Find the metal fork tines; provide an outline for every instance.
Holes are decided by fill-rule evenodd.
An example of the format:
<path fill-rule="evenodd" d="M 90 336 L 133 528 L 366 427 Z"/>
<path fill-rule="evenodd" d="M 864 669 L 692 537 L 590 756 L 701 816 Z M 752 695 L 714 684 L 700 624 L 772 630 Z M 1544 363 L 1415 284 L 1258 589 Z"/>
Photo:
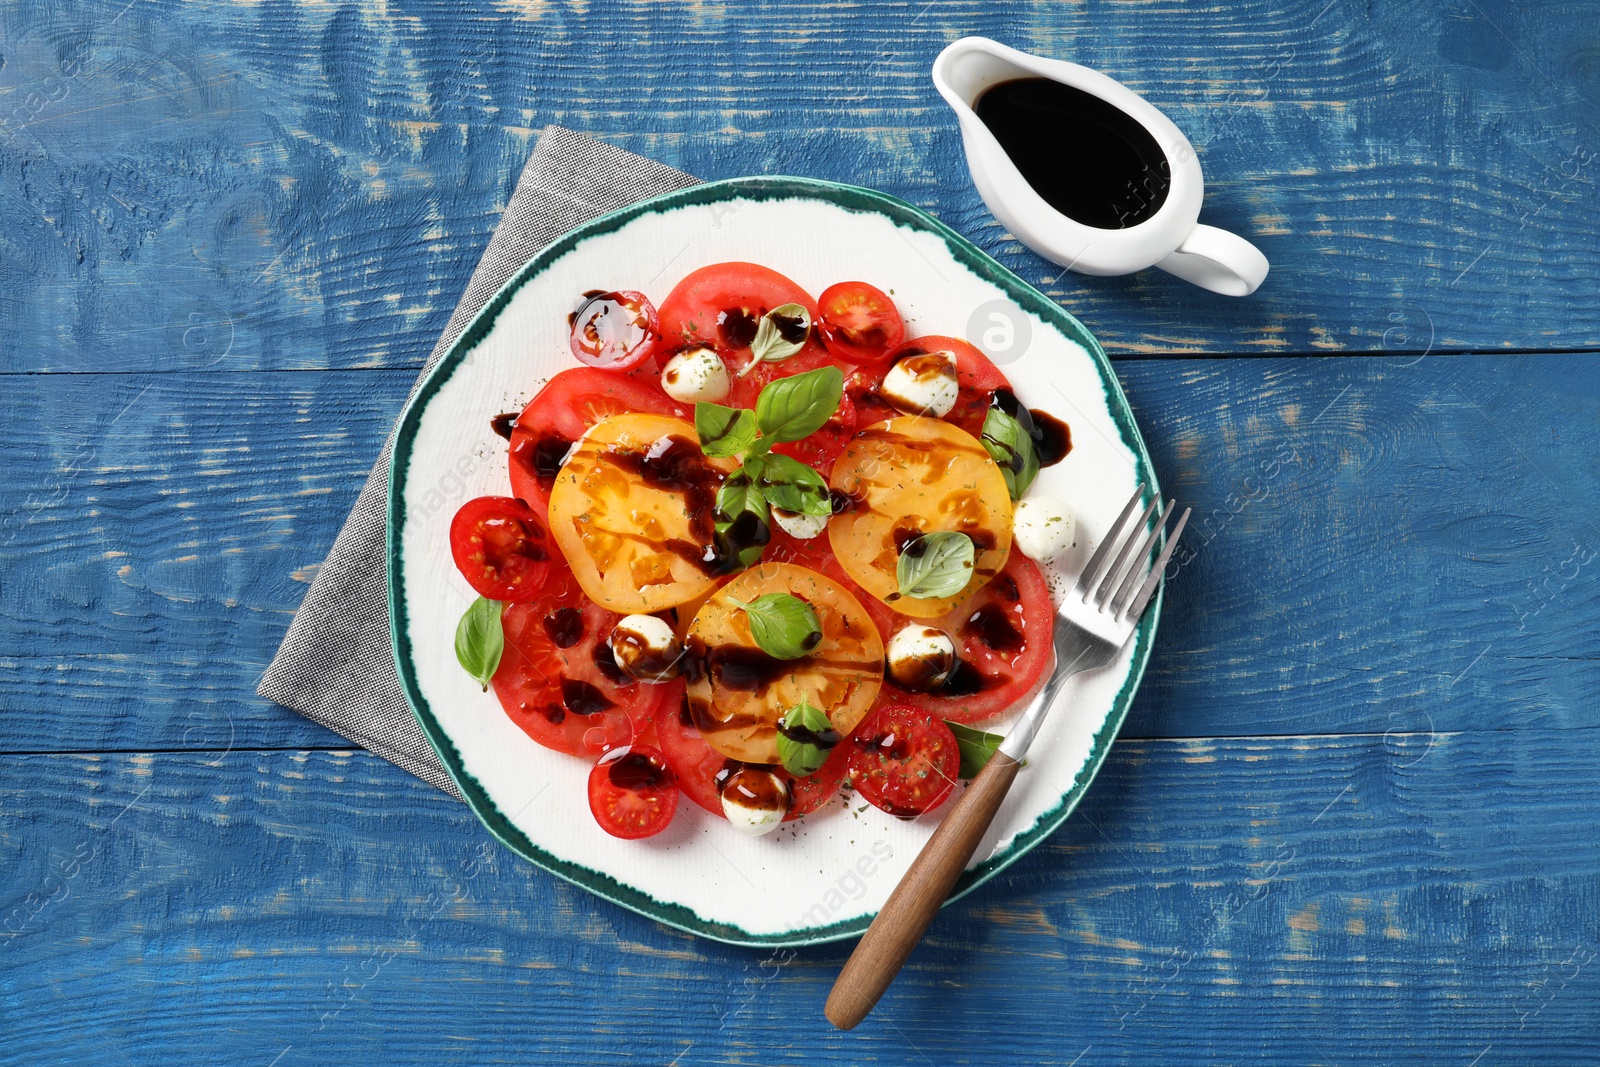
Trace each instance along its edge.
<path fill-rule="evenodd" d="M 1177 502 L 1169 501 L 1153 526 L 1149 521 L 1161 504 L 1159 496 L 1153 497 L 1134 523 L 1128 522 L 1144 498 L 1148 488 L 1141 483 L 1105 535 L 1057 613 L 1053 635 L 1056 660 L 1054 672 L 1002 743 L 999 750 L 1019 761 L 1032 742 L 1043 719 L 1066 680 L 1076 673 L 1104 666 L 1112 660 L 1131 637 L 1161 578 L 1191 513 L 1186 507 L 1153 563 L 1149 556 L 1160 540 Z"/>
<path fill-rule="evenodd" d="M 1122 544 L 1109 568 L 1102 577 L 1101 571 L 1116 544 L 1127 519 L 1143 497 L 1147 487 L 1140 485 L 1085 566 L 1074 588 L 1074 592 L 1102 611 L 1113 594 L 1113 581 L 1120 573 L 1126 576 L 1115 588 L 1115 599 L 1111 602 L 1112 616 L 1119 621 L 1137 620 L 1151 598 L 1189 517 L 1190 509 L 1186 509 L 1170 535 L 1160 556 L 1148 570 L 1146 580 L 1130 600 L 1130 594 L 1141 571 L 1140 563 L 1145 560 L 1175 508 L 1176 501 L 1169 501 L 1158 522 L 1141 541 L 1134 536 L 1147 525 L 1151 515 L 1160 504 L 1160 497 L 1153 498 Z"/>

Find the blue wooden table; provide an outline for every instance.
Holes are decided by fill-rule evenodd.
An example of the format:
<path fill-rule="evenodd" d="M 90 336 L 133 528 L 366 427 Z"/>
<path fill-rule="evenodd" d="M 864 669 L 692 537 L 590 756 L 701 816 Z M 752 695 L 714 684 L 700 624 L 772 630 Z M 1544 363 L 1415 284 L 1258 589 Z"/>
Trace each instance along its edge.
<path fill-rule="evenodd" d="M 1322 0 L 707 4 L 545 0 L 348 3 L 11 0 L 0 8 L 0 851 L 0 1062 L 21 1064 L 862 1063 L 1600 1063 L 1600 356 L 1600 20 L 1585 2 Z M 820 1005 L 849 945 L 776 952 L 727 948 L 669 930 L 560 883 L 495 845 L 464 806 L 252 692 L 491 232 L 539 129 L 553 121 L 711 178 L 786 172 L 875 186 L 929 209 L 1060 301 L 1105 341 L 1169 488 L 1197 511 L 1140 699 L 1088 800 L 1050 843 L 944 914 L 874 1018 L 850 1035 L 826 1027 Z M 1270 280 L 1251 300 L 1216 298 L 1155 272 L 1119 280 L 1063 275 L 1002 232 L 968 184 L 954 123 L 926 77 L 938 48 L 968 32 L 1094 65 L 1142 91 L 1191 134 L 1211 180 L 1204 219 L 1251 236 L 1274 262 Z"/>

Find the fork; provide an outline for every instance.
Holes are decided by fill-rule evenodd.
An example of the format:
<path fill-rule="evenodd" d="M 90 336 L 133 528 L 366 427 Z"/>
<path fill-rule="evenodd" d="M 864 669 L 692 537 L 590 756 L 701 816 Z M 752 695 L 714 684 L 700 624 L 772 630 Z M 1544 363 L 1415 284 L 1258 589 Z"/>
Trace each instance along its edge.
<path fill-rule="evenodd" d="M 1191 513 L 1186 508 L 1153 565 L 1143 567 L 1176 505 L 1170 501 L 1154 526 L 1145 530 L 1161 499 L 1156 495 L 1124 537 L 1121 530 L 1143 499 L 1147 488 L 1141 483 L 1095 552 L 1057 612 L 1053 635 L 1056 666 L 1052 674 L 1003 741 L 940 824 L 869 927 L 834 983 L 824 1011 L 836 1028 L 850 1030 L 871 1012 L 931 923 L 992 822 L 1055 699 L 1070 676 L 1107 665 L 1130 640 Z"/>

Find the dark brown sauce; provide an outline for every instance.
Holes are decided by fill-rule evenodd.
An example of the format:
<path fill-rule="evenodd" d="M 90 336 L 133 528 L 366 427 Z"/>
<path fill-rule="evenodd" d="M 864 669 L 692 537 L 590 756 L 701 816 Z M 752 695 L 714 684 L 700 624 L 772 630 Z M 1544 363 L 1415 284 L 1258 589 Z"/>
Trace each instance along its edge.
<path fill-rule="evenodd" d="M 576 325 L 578 315 L 587 303 L 598 297 L 605 297 L 617 295 L 604 290 L 592 289 L 582 293 L 579 304 L 567 315 L 569 327 Z"/>
<path fill-rule="evenodd" d="M 613 702 L 608 698 L 595 686 L 587 682 L 571 679 L 562 679 L 562 691 L 563 703 L 568 711 L 583 716 L 589 716 L 613 707 Z"/>
<path fill-rule="evenodd" d="M 549 722 L 556 725 L 562 724 L 566 716 L 566 710 L 563 705 L 555 703 L 550 703 L 543 708 L 542 712 Z"/>
<path fill-rule="evenodd" d="M 989 587 L 994 594 L 999 597 L 1014 603 L 1020 599 L 1020 593 L 1016 581 L 1009 575 L 1003 574 L 996 577 Z"/>
<path fill-rule="evenodd" d="M 769 810 L 787 810 L 790 802 L 789 790 L 783 780 L 764 766 L 742 765 L 730 772 L 725 766 L 726 777 L 719 775 L 719 793 L 741 806 Z"/>
<path fill-rule="evenodd" d="M 965 660 L 958 660 L 955 667 L 940 688 L 939 693 L 945 696 L 958 697 L 974 695 L 989 687 L 989 680 L 980 672 Z"/>
<path fill-rule="evenodd" d="M 510 458 L 512 462 L 517 463 L 534 476 L 541 487 L 547 491 L 552 487 L 572 443 L 564 438 L 552 435 L 536 440 L 524 437 L 511 447 Z"/>
<path fill-rule="evenodd" d="M 611 784 L 623 789 L 640 792 L 661 788 L 674 782 L 674 775 L 664 764 L 642 753 L 629 752 L 610 762 L 608 774 Z"/>
<path fill-rule="evenodd" d="M 903 660 L 886 663 L 886 679 L 904 689 L 915 692 L 927 692 L 938 689 L 955 667 L 956 657 L 950 653 L 935 653 L 916 657 L 908 661 Z"/>
<path fill-rule="evenodd" d="M 809 324 L 805 317 L 774 314 L 769 315 L 780 337 L 789 344 L 801 344 L 806 341 L 809 333 Z"/>
<path fill-rule="evenodd" d="M 702 553 L 704 560 L 703 571 L 712 576 L 721 576 L 742 569 L 741 554 L 746 548 L 753 548 L 771 543 L 771 526 L 752 510 L 740 513 L 725 529 L 715 535 L 713 545 Z"/>
<path fill-rule="evenodd" d="M 916 543 L 923 533 L 918 524 L 902 519 L 891 529 L 891 539 L 897 554 L 907 554 L 919 559 L 926 552 L 927 542 Z"/>
<path fill-rule="evenodd" d="M 515 424 L 520 416 L 520 412 L 509 412 L 494 416 L 490 421 L 491 427 L 495 433 L 505 439 L 510 440 Z"/>
<path fill-rule="evenodd" d="M 963 637 L 976 637 L 993 651 L 1013 651 L 1022 647 L 1025 642 L 1023 634 L 1015 625 L 1007 609 L 998 603 L 991 602 L 975 610 L 961 628 Z"/>
<path fill-rule="evenodd" d="M 856 743 L 862 750 L 873 752 L 885 759 L 899 761 L 906 759 L 909 754 L 909 748 L 905 738 L 891 732 L 865 737 L 856 737 Z"/>
<path fill-rule="evenodd" d="M 761 692 L 778 679 L 796 671 L 797 661 L 778 659 L 757 648 L 738 646 L 719 646 L 708 651 L 706 658 L 706 673 L 714 686 L 737 691 Z"/>
<path fill-rule="evenodd" d="M 676 676 L 680 657 L 679 650 L 674 647 L 662 649 L 652 647 L 643 636 L 635 631 L 620 626 L 612 632 L 610 643 L 614 658 L 618 647 L 627 650 L 622 653 L 622 660 L 628 662 L 631 669 L 626 673 L 638 678 L 663 679 Z"/>
<path fill-rule="evenodd" d="M 860 492 L 848 493 L 840 489 L 834 488 L 829 490 L 832 509 L 832 514 L 837 515 L 860 509 L 865 509 L 867 504 L 865 494 Z"/>
<path fill-rule="evenodd" d="M 591 661 L 600 674 L 615 686 L 630 685 L 634 680 L 617 665 L 610 644 L 605 641 L 598 641 L 591 650 Z"/>
<path fill-rule="evenodd" d="M 570 648 L 581 640 L 584 634 L 584 627 L 582 613 L 574 607 L 564 606 L 546 615 L 542 622 L 542 626 L 549 639 L 560 649 Z"/>
<path fill-rule="evenodd" d="M 1165 202 L 1171 185 L 1170 164 L 1155 138 L 1139 123 L 1117 107 L 1081 89 L 1046 78 L 1022 78 L 993 85 L 980 95 L 972 107 L 1032 188 L 1056 210 L 1088 227 L 1118 229 L 1134 226 L 1153 217 Z"/>
<path fill-rule="evenodd" d="M 792 660 L 784 660 L 771 656 L 760 649 L 741 646 L 718 646 L 708 648 L 702 639 L 690 635 L 681 662 L 681 674 L 691 686 L 709 680 L 713 687 L 738 692 L 762 693 L 774 682 L 792 673 L 809 670 L 828 672 L 851 672 L 872 676 L 882 671 L 882 661 L 835 660 L 809 655 Z M 684 705 L 685 723 L 690 722 L 704 733 L 724 730 L 737 726 L 754 724 L 752 719 L 722 720 L 714 717 L 709 702 L 695 699 L 691 696 Z"/>
<path fill-rule="evenodd" d="M 719 313 L 717 319 L 718 334 L 723 344 L 734 349 L 744 349 L 749 347 L 756 335 L 760 318 L 745 307 L 723 309 Z"/>
<path fill-rule="evenodd" d="M 829 750 L 836 746 L 842 738 L 838 732 L 830 727 L 817 732 L 802 726 L 789 726 L 781 718 L 776 728 L 778 733 L 793 742 L 812 745 L 823 750 Z"/>
<path fill-rule="evenodd" d="M 947 455 L 954 453 L 961 453 L 988 456 L 988 452 L 980 445 L 969 447 L 944 439 L 931 440 L 899 433 L 880 427 L 875 427 L 858 435 L 881 441 L 892 447 L 902 449 L 908 453 Z"/>
<path fill-rule="evenodd" d="M 710 464 L 697 443 L 678 435 L 669 435 L 656 441 L 645 452 L 611 447 L 603 457 L 613 465 L 634 475 L 652 488 L 682 495 L 693 539 L 671 538 L 659 541 L 642 537 L 636 538 L 656 550 L 673 553 L 712 577 L 740 570 L 739 553 L 744 547 L 767 544 L 771 537 L 770 526 L 753 512 L 741 512 L 721 535 L 716 532 L 715 498 L 724 478 L 722 472 Z"/>
<path fill-rule="evenodd" d="M 1070 430 L 1066 423 L 1041 410 L 1025 408 L 1010 389 L 1000 388 L 993 393 L 990 404 L 1014 418 L 1031 439 L 1040 467 L 1048 467 L 1060 462 L 1072 450 Z M 1021 469 L 1020 457 L 1015 457 L 1010 469 L 1017 471 Z"/>

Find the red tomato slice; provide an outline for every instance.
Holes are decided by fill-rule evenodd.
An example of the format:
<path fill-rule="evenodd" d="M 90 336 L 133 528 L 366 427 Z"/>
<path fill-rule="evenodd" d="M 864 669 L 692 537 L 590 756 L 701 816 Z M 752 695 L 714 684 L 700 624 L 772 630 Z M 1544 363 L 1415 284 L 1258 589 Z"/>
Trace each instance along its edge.
<path fill-rule="evenodd" d="M 726 773 L 739 765 L 711 749 L 694 724 L 686 706 L 681 702 L 677 708 L 660 708 L 656 717 L 656 733 L 664 758 L 676 776 L 680 790 L 701 808 L 719 817 L 725 817 L 720 797 L 720 785 Z M 817 772 L 805 778 L 796 778 L 784 769 L 776 768 L 777 773 L 790 784 L 791 806 L 785 822 L 818 810 L 839 794 L 839 787 L 847 771 L 847 743 L 841 743 Z"/>
<path fill-rule="evenodd" d="M 717 780 L 728 761 L 707 744 L 692 719 L 685 700 L 680 699 L 675 705 L 658 708 L 655 719 L 656 733 L 664 757 L 677 778 L 679 788 L 698 806 L 719 817 L 724 817 Z"/>
<path fill-rule="evenodd" d="M 754 409 L 760 393 L 765 386 L 776 380 L 822 367 L 836 365 L 836 360 L 818 346 L 813 348 L 809 342 L 808 347 L 791 358 L 777 362 L 763 362 L 741 378 L 737 376 L 737 369 L 745 364 L 730 362 L 730 371 L 735 372 L 727 405 Z"/>
<path fill-rule="evenodd" d="M 606 641 L 620 616 L 599 607 L 583 595 L 569 569 L 555 572 L 537 601 L 507 606 L 502 617 L 506 648 L 492 683 L 506 713 L 535 741 L 557 751 L 590 759 L 640 740 L 662 706 L 675 706 L 682 701 L 683 683 L 642 683 L 629 678 L 616 667 Z"/>
<path fill-rule="evenodd" d="M 848 771 L 850 742 L 846 739 L 835 747 L 822 767 L 811 775 L 804 778 L 797 778 L 780 767 L 777 773 L 789 783 L 791 795 L 791 808 L 784 821 L 788 821 L 815 812 L 839 797 L 841 785 Z"/>
<path fill-rule="evenodd" d="M 752 408 L 761 388 L 771 380 L 834 363 L 813 335 L 802 351 L 789 359 L 756 367 L 741 379 L 738 375 L 751 361 L 750 345 L 762 315 L 789 302 L 804 306 L 815 323 L 818 309 L 808 294 L 791 279 L 754 263 L 732 262 L 712 265 L 696 270 L 679 282 L 659 308 L 663 343 L 673 348 L 694 342 L 711 343 L 721 352 L 736 380 L 727 404 Z"/>
<path fill-rule="evenodd" d="M 660 337 L 659 321 L 655 307 L 643 294 L 635 291 L 595 292 L 586 293 L 570 317 L 571 329 L 569 343 L 574 356 L 582 363 L 599 369 L 622 371 L 637 367 L 651 356 Z"/>
<path fill-rule="evenodd" d="M 591 812 L 602 829 L 612 836 L 624 839 L 638 839 L 658 834 L 669 825 L 677 808 L 679 793 L 673 774 L 659 751 L 646 745 L 637 744 L 610 754 L 592 768 L 588 781 L 588 796 Z"/>
<path fill-rule="evenodd" d="M 789 456 L 813 467 L 826 479 L 830 474 L 835 461 L 855 434 L 857 427 L 856 409 L 851 397 L 846 392 L 835 412 L 820 429 L 799 441 L 778 443 L 771 451 Z"/>
<path fill-rule="evenodd" d="M 863 282 L 844 282 L 829 286 L 818 299 L 818 329 L 829 352 L 848 363 L 880 362 L 904 340 L 904 323 L 890 297 L 875 287 Z"/>
<path fill-rule="evenodd" d="M 480 497 L 468 501 L 454 516 L 449 534 L 454 563 L 476 592 L 488 599 L 512 602 L 531 600 L 539 594 L 549 571 L 553 542 L 549 540 L 544 521 L 520 501 L 509 497 Z"/>
<path fill-rule="evenodd" d="M 1011 387 L 1008 379 L 978 348 L 961 339 L 941 336 L 924 336 L 906 342 L 890 354 L 886 367 L 907 356 L 939 351 L 948 351 L 955 354 L 960 391 L 955 406 L 944 418 L 974 436 L 979 437 L 995 389 Z"/>
<path fill-rule="evenodd" d="M 562 371 L 550 379 L 520 414 L 511 433 L 509 467 L 512 492 L 541 517 L 547 516 L 549 493 L 561 464 L 571 445 L 589 427 L 607 417 L 628 412 L 654 413 L 692 419 L 692 407 L 672 400 L 653 382 L 585 367 Z"/>
<path fill-rule="evenodd" d="M 902 414 L 880 396 L 879 390 L 885 370 L 893 364 L 886 364 L 880 367 L 856 369 L 846 377 L 845 395 L 850 398 L 855 409 L 858 428 L 863 428 Z"/>
<path fill-rule="evenodd" d="M 1045 579 L 1037 564 L 1013 549 L 1003 570 L 968 603 L 935 620 L 912 620 L 897 616 L 892 626 L 929 625 L 944 629 L 956 643 L 961 663 L 942 689 L 929 693 L 912 693 L 886 682 L 880 700 L 900 702 L 926 711 L 943 720 L 972 724 L 997 717 L 1023 702 L 1039 685 L 1053 660 L 1054 607 Z"/>
<path fill-rule="evenodd" d="M 953 790 L 959 776 L 960 760 L 958 745 L 949 727 L 928 712 L 903 705 L 879 705 L 858 727 L 848 744 L 849 750 L 849 772 L 855 788 L 875 807 L 902 818 L 914 818 L 941 805 Z"/>

